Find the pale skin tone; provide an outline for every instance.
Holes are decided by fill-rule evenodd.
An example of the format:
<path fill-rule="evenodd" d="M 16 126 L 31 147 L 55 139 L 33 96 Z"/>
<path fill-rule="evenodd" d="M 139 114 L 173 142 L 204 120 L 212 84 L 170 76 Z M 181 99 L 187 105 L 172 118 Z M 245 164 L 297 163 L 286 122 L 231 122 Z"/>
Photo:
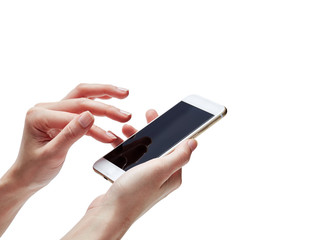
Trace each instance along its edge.
<path fill-rule="evenodd" d="M 59 102 L 38 104 L 27 112 L 20 150 L 17 158 L 13 165 L 0 180 L 0 236 L 4 233 L 20 209 L 30 197 L 56 177 L 62 167 L 69 149 L 74 143 L 84 135 L 88 135 L 101 142 L 110 143 L 115 147 L 120 144 L 123 140 L 110 131 L 107 132 L 94 124 L 94 116 L 103 116 L 119 122 L 126 122 L 131 118 L 131 114 L 125 111 L 104 103 L 93 100 L 97 99 L 126 98 L 129 94 L 128 90 L 109 85 L 91 84 L 80 84 Z M 196 140 L 189 140 L 184 142 L 167 156 L 151 160 L 128 171 L 111 186 L 107 193 L 98 197 L 92 202 L 83 218 L 63 239 L 120 239 L 134 222 L 155 204 L 180 186 L 182 179 L 181 172 L 182 166 L 188 162 L 191 154 L 197 145 Z M 135 133 L 136 129 L 129 125 L 124 125 L 122 129 L 124 136 L 129 137 Z M 158 116 L 155 110 L 149 110 L 146 114 L 147 123 L 153 120 Z"/>

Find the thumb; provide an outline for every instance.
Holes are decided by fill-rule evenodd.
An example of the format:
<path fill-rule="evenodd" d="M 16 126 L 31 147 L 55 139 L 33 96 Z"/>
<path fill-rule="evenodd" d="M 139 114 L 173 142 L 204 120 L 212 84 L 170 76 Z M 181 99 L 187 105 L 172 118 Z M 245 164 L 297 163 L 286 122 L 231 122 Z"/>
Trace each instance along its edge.
<path fill-rule="evenodd" d="M 82 113 L 67 124 L 67 126 L 50 142 L 54 146 L 50 146 L 53 148 L 58 150 L 59 151 L 63 151 L 67 152 L 70 147 L 78 140 L 89 131 L 89 130 L 92 126 L 94 121 L 93 115 L 88 111 Z"/>
<path fill-rule="evenodd" d="M 174 150 L 169 154 L 163 157 L 162 158 L 160 162 L 168 175 L 169 176 L 184 166 L 189 160 L 193 151 L 196 149 L 197 145 L 197 141 L 193 139 L 190 139 L 183 142 Z"/>

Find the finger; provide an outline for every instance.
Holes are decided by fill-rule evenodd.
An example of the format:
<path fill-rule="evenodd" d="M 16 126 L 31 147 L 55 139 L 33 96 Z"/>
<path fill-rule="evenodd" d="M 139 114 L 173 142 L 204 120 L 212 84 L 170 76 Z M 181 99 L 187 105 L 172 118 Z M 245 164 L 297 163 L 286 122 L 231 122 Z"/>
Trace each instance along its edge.
<path fill-rule="evenodd" d="M 110 131 L 108 132 L 105 131 L 99 127 L 95 125 L 93 125 L 90 130 L 86 133 L 86 135 L 91 137 L 98 141 L 102 142 L 103 143 L 111 143 L 116 140 L 117 140 L 117 137 L 112 133 Z M 47 131 L 47 133 L 51 139 L 55 138 L 62 130 L 63 129 L 55 129 L 55 128 Z"/>
<path fill-rule="evenodd" d="M 54 139 L 50 141 L 47 145 L 50 149 L 56 149 L 60 153 L 66 153 L 73 144 L 89 131 L 89 130 L 92 126 L 94 121 L 94 117 L 91 113 L 87 111 L 74 118 Z"/>
<path fill-rule="evenodd" d="M 181 186 L 182 182 L 182 168 L 181 168 L 178 170 L 165 181 L 162 185 L 160 189 L 162 190 L 164 194 L 163 194 L 162 198 L 166 197 L 168 195 L 175 190 Z"/>
<path fill-rule="evenodd" d="M 133 126 L 126 124 L 122 127 L 122 133 L 128 138 L 135 134 L 137 132 L 137 128 L 136 130 Z"/>
<path fill-rule="evenodd" d="M 157 110 L 151 109 L 147 111 L 146 114 L 147 123 L 150 123 L 151 122 L 158 117 L 158 113 L 155 111 Z"/>
<path fill-rule="evenodd" d="M 112 96 L 104 95 L 102 96 L 90 97 L 87 99 L 95 100 L 97 98 L 104 100 L 107 100 L 112 98 Z"/>
<path fill-rule="evenodd" d="M 157 164 L 159 164 L 158 169 L 161 171 L 160 174 L 162 177 L 162 181 L 164 182 L 174 173 L 178 170 L 182 168 L 189 160 L 192 153 L 196 148 L 197 144 L 196 140 L 192 139 L 183 142 L 172 152 L 169 154 L 163 157 L 158 159 Z"/>
<path fill-rule="evenodd" d="M 118 138 L 118 137 L 110 131 L 106 131 L 95 125 L 93 125 L 86 135 L 87 135 L 93 138 L 98 141 L 102 142 L 103 143 L 111 143 L 119 139 Z"/>
<path fill-rule="evenodd" d="M 117 121 L 122 122 L 126 122 L 131 119 L 131 114 L 125 111 L 119 109 L 110 105 L 100 102 L 85 98 L 78 98 L 65 100 L 59 102 L 51 103 L 42 103 L 37 105 L 40 107 L 46 108 L 50 110 L 68 112 L 75 113 L 79 114 L 85 111 L 90 111 L 93 115 L 100 116 L 105 116 Z"/>
<path fill-rule="evenodd" d="M 46 131 L 51 138 L 55 138 L 61 131 L 64 128 L 75 118 L 79 115 L 65 112 L 61 112 L 45 109 L 42 111 L 40 111 L 40 115 L 38 118 L 40 119 L 38 123 L 38 129 L 44 132 Z M 117 139 L 117 138 L 113 133 L 105 131 L 99 127 L 95 125 L 93 125 L 86 134 L 101 142 L 106 143 L 110 143 Z"/>
<path fill-rule="evenodd" d="M 126 124 L 125 124 L 122 129 L 123 134 L 128 138 L 135 134 L 138 130 L 133 127 L 133 126 Z M 158 115 L 156 111 L 152 109 L 146 112 L 146 115 L 147 123 L 149 123 L 154 120 L 154 119 L 158 117 Z"/>
<path fill-rule="evenodd" d="M 35 113 L 34 117 L 32 121 L 37 129 L 43 132 L 47 132 L 51 129 L 62 129 L 71 121 L 78 115 L 76 114 L 54 111 L 47 109 L 36 107 L 35 108 Z"/>
<path fill-rule="evenodd" d="M 110 144 L 114 147 L 112 148 L 115 148 L 120 145 L 120 144 L 124 142 L 124 140 L 118 136 L 114 134 L 116 137 L 116 139 Z M 113 133 L 111 132 L 109 131 L 109 133 Z"/>
<path fill-rule="evenodd" d="M 107 97 L 105 96 L 115 97 L 121 99 L 126 98 L 130 92 L 126 89 L 122 88 L 111 85 L 101 84 L 79 84 L 76 88 L 71 91 L 64 99 L 79 98 L 83 98 L 81 97 L 88 98 L 92 97 L 96 98 Z"/>

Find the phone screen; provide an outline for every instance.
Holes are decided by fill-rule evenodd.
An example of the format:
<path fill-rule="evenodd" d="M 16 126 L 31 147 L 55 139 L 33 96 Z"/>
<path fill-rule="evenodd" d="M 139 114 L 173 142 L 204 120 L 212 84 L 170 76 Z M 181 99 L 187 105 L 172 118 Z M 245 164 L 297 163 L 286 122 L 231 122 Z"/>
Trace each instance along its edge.
<path fill-rule="evenodd" d="M 109 153 L 103 157 L 125 171 L 126 171 L 135 166 L 162 155 L 210 119 L 214 116 L 214 115 L 191 105 L 182 101 L 176 105 L 124 142 Z"/>

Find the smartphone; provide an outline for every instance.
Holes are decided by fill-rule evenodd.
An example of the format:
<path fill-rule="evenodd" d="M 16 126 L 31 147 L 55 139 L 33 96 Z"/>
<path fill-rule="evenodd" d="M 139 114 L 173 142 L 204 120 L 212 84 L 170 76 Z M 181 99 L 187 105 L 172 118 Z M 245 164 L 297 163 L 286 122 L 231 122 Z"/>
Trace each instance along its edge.
<path fill-rule="evenodd" d="M 225 107 L 197 95 L 189 95 L 166 112 L 154 120 L 141 130 L 136 133 L 96 162 L 93 167 L 94 171 L 103 176 L 104 178 L 113 182 L 124 173 L 128 170 L 138 165 L 147 161 L 164 155 L 170 152 L 181 142 L 185 139 L 195 138 L 209 127 L 226 115 L 227 110 Z"/>

